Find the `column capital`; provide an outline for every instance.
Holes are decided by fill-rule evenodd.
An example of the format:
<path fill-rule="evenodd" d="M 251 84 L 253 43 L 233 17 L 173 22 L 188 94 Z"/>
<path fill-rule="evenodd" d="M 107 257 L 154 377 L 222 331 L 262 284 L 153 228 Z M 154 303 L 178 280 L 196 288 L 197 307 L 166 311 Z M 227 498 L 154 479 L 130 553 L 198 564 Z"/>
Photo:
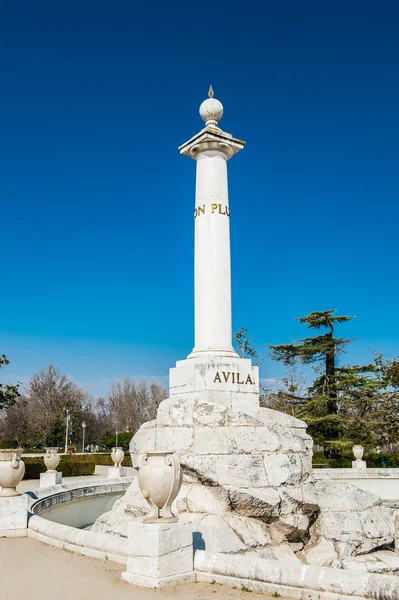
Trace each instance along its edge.
<path fill-rule="evenodd" d="M 245 142 L 236 138 L 216 127 L 211 126 L 207 126 L 185 143 L 179 147 L 180 154 L 188 156 L 196 160 L 199 154 L 206 151 L 216 151 L 221 152 L 226 155 L 227 160 L 244 148 Z"/>

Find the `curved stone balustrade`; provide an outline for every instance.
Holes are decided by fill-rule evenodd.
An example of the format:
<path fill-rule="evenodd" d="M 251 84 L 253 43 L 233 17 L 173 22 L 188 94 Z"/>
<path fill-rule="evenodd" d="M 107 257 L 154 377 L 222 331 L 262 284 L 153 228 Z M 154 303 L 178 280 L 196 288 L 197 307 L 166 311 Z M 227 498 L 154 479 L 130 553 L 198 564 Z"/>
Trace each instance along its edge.
<path fill-rule="evenodd" d="M 98 516 L 105 510 L 109 510 L 115 500 L 123 494 L 132 482 L 132 476 L 121 479 L 109 480 L 102 479 L 88 482 L 77 482 L 47 487 L 26 493 L 29 497 L 28 536 L 48 544 L 91 557 L 106 559 L 125 564 L 127 559 L 127 540 L 81 528 L 93 523 Z M 76 516 L 81 522 L 74 521 L 74 525 L 56 522 L 52 511 L 62 518 L 63 509 L 70 509 L 74 502 L 80 507 L 71 518 L 62 519 L 72 522 Z M 81 504 L 86 501 L 91 511 L 91 515 L 81 509 Z"/>

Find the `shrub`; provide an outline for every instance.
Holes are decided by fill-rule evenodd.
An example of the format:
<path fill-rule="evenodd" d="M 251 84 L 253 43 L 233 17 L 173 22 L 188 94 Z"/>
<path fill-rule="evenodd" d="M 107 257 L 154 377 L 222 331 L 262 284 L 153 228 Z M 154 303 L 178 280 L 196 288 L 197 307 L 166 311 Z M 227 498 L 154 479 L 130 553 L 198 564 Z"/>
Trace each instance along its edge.
<path fill-rule="evenodd" d="M 109 430 L 105 430 L 101 437 L 101 442 L 105 448 L 110 449 L 116 446 L 116 434 Z M 132 432 L 126 431 L 128 432 L 119 432 L 118 437 L 118 446 L 123 447 L 124 451 L 128 451 L 130 442 L 133 436 Z"/>
<path fill-rule="evenodd" d="M 17 440 L 0 440 L 0 449 L 10 449 L 17 448 L 18 445 Z"/>
<path fill-rule="evenodd" d="M 96 463 L 93 456 L 87 455 L 81 455 L 77 456 L 69 455 L 63 455 L 57 468 L 58 471 L 62 472 L 64 477 L 87 475 L 91 475 L 94 474 Z M 42 457 L 21 456 L 25 464 L 25 472 L 24 479 L 39 479 L 41 473 L 45 472 L 47 470 Z"/>
<path fill-rule="evenodd" d="M 94 457 L 95 464 L 98 465 L 113 466 L 113 461 L 110 454 L 91 454 L 90 456 Z M 122 465 L 127 467 L 131 467 L 132 463 L 130 454 L 125 454 L 124 461 L 123 459 Z"/>
<path fill-rule="evenodd" d="M 326 459 L 323 452 L 315 452 L 313 456 L 313 468 L 352 468 L 352 461 L 355 460 L 353 454 L 349 453 L 345 453 L 338 459 Z M 381 468 L 381 461 L 384 457 L 386 459 L 388 468 L 399 468 L 399 454 L 375 453 L 369 452 L 364 455 L 363 460 L 367 462 L 367 467 L 374 468 Z"/>

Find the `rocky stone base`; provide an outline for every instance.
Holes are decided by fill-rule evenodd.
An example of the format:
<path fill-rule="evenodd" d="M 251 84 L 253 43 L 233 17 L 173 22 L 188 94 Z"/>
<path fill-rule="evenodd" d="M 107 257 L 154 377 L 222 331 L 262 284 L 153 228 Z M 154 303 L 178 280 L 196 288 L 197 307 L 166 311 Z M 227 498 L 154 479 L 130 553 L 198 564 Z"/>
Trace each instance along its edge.
<path fill-rule="evenodd" d="M 130 450 L 134 466 L 140 467 L 144 454 L 148 451 L 173 451 L 178 454 L 184 473 L 184 483 L 174 506 L 181 519 L 189 520 L 194 530 L 194 549 L 217 553 L 263 552 L 273 547 L 285 547 L 297 561 L 312 566 L 346 568 L 346 559 L 384 550 L 388 552 L 394 548 L 394 521 L 393 510 L 382 506 L 378 497 L 347 484 L 325 481 L 314 481 L 311 463 L 313 442 L 306 432 L 306 425 L 297 419 L 270 409 L 261 409 L 250 415 L 224 406 L 191 398 L 185 401 L 172 398 L 161 403 L 156 420 L 143 425 L 132 440 Z M 133 481 L 125 496 L 115 503 L 112 511 L 101 516 L 93 526 L 93 530 L 124 537 L 128 536 L 128 523 L 137 520 L 147 513 L 148 507 L 139 489 L 137 481 Z M 356 564 L 363 564 L 357 557 Z"/>

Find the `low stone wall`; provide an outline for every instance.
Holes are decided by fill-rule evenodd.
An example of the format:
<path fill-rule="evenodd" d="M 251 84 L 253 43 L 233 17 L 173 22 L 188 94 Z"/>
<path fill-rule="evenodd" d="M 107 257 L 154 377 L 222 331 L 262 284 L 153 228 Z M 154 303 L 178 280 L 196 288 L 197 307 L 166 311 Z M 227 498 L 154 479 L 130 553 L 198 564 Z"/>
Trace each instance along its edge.
<path fill-rule="evenodd" d="M 108 469 L 111 467 L 107 465 L 96 465 L 95 468 L 94 475 L 107 476 L 108 476 Z M 135 468 L 131 467 L 125 467 L 127 476 L 132 477 L 137 476 L 137 471 Z"/>
<path fill-rule="evenodd" d="M 304 565 L 296 560 L 289 561 L 267 560 L 254 554 L 242 555 L 217 554 L 198 550 L 195 554 L 194 565 L 197 581 L 227 584 L 246 590 L 270 593 L 284 597 L 312 600 L 349 600 L 371 598 L 389 600 L 399 600 L 399 580 L 396 576 L 373 574 L 356 571 Z"/>
<path fill-rule="evenodd" d="M 35 538 L 45 543 L 84 555 L 97 558 L 101 558 L 125 564 L 127 560 L 127 540 L 110 535 L 97 533 L 52 521 L 40 515 L 49 511 L 52 507 L 57 508 L 66 503 L 78 502 L 84 499 L 113 496 L 122 495 L 129 486 L 133 478 L 128 477 L 109 481 L 103 479 L 87 482 L 75 482 L 68 484 L 63 484 L 39 489 L 26 494 L 29 498 L 28 529 L 28 536 Z M 93 523 L 98 515 L 92 514 Z"/>
<path fill-rule="evenodd" d="M 321 469 L 314 469 L 314 478 L 317 480 L 329 480 L 351 484 L 363 490 L 380 496 L 383 501 L 388 501 L 399 500 L 399 468 L 379 468 L 353 469 L 348 468 L 336 469 L 323 468 Z"/>

